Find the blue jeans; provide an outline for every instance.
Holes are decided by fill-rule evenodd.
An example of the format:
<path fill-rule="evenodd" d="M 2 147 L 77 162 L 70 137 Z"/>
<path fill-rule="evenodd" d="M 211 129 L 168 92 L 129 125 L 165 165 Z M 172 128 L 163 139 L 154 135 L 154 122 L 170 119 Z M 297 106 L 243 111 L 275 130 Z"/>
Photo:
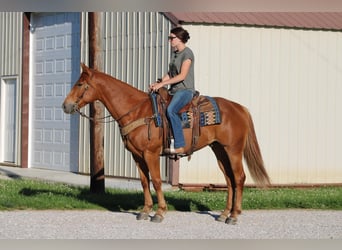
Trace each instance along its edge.
<path fill-rule="evenodd" d="M 183 132 L 181 119 L 179 115 L 179 111 L 188 103 L 192 100 L 193 96 L 193 91 L 189 89 L 183 89 L 185 90 L 180 90 L 175 93 L 167 109 L 167 115 L 171 124 L 171 126 L 174 138 L 174 147 L 177 148 L 183 147 L 185 146 L 185 142 Z"/>

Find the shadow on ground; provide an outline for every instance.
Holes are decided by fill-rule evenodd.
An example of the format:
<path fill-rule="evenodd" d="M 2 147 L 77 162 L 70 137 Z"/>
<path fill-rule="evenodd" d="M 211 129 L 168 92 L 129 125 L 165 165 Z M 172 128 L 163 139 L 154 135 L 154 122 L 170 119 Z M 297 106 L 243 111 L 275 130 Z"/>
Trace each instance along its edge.
<path fill-rule="evenodd" d="M 0 175 L 2 175 L 12 179 L 22 179 L 22 176 L 19 175 L 13 172 L 0 167 Z"/>
<path fill-rule="evenodd" d="M 134 192 L 130 191 L 119 191 L 116 193 L 111 193 L 107 192 L 103 194 L 95 194 L 88 191 L 84 189 L 80 189 L 80 191 L 76 194 L 71 192 L 59 191 L 55 190 L 43 189 L 24 188 L 19 191 L 19 194 L 28 197 L 37 197 L 41 195 L 48 195 L 52 197 L 62 196 L 66 198 L 76 199 L 80 201 L 94 204 L 103 208 L 110 211 L 130 211 L 134 210 L 136 211 L 142 209 L 144 202 L 143 193 L 138 191 Z M 191 211 L 195 210 L 202 211 L 209 211 L 210 209 L 205 205 L 199 202 L 192 200 L 188 198 L 175 198 L 165 193 L 165 198 L 167 202 L 169 208 L 172 207 L 172 210 L 181 211 Z M 157 200 L 155 195 L 152 195 L 155 206 L 154 207 L 155 211 L 157 207 Z"/>

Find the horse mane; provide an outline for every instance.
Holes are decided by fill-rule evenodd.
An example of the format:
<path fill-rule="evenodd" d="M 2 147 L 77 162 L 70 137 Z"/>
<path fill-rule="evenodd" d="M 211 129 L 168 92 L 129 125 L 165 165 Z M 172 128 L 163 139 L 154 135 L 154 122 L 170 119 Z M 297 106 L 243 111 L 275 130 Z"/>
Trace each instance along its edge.
<path fill-rule="evenodd" d="M 104 78 L 108 78 L 108 80 L 106 82 L 110 84 L 113 80 L 114 81 L 122 86 L 122 88 L 126 88 L 130 90 L 130 91 L 134 91 L 144 95 L 145 97 L 147 94 L 147 93 L 135 87 L 128 83 L 121 80 L 110 75 L 95 69 L 91 69 L 95 76 L 96 78 L 96 75 L 102 75 L 100 76 Z"/>

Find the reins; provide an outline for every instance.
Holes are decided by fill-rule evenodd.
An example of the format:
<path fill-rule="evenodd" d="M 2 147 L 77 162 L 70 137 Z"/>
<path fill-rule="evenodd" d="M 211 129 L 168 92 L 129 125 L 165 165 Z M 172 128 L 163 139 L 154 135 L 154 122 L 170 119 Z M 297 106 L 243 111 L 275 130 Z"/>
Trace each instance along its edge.
<path fill-rule="evenodd" d="M 106 121 L 104 120 L 113 116 L 109 115 L 96 119 L 87 115 L 84 112 L 80 111 L 77 107 L 76 112 L 81 116 L 91 121 L 95 122 L 104 123 L 119 122 L 122 118 L 126 116 L 141 106 L 147 101 L 149 100 L 147 97 L 147 99 L 140 103 L 124 114 L 122 115 L 117 119 L 112 118 L 112 120 Z"/>
<path fill-rule="evenodd" d="M 94 117 L 91 117 L 83 112 L 77 107 L 79 102 L 83 97 L 87 90 L 88 90 L 89 86 L 93 86 L 88 82 L 87 82 L 84 88 L 84 90 L 82 94 L 77 98 L 76 105 L 77 105 L 75 111 L 81 116 L 91 121 L 106 124 L 104 123 L 118 122 L 120 129 L 121 135 L 124 137 L 133 130 L 138 127 L 142 125 L 148 125 L 149 129 L 148 133 L 148 137 L 150 140 L 150 121 L 155 118 L 154 117 L 154 116 L 150 117 L 138 118 L 136 120 L 132 121 L 127 124 L 123 126 L 120 125 L 119 122 L 122 118 L 128 115 L 132 112 L 136 110 L 151 98 L 147 98 L 122 115 L 118 118 L 116 119 L 110 115 L 95 119 Z M 109 118 L 112 117 L 112 119 L 108 121 L 109 120 L 105 120 Z"/>
<path fill-rule="evenodd" d="M 106 119 L 111 117 L 111 115 L 108 115 L 97 119 L 93 119 L 95 118 L 89 116 L 82 112 L 78 109 L 76 109 L 76 112 L 80 114 L 79 115 L 85 118 L 86 118 L 91 121 L 95 122 L 104 123 L 109 123 L 114 122 L 117 120 L 113 119 L 109 121 L 103 121 Z"/>
<path fill-rule="evenodd" d="M 115 120 L 118 122 L 124 117 L 128 115 L 129 114 L 134 111 L 142 105 L 147 101 L 150 99 L 148 98 L 146 99 L 142 102 L 137 105 L 124 114 L 122 115 L 117 119 Z"/>

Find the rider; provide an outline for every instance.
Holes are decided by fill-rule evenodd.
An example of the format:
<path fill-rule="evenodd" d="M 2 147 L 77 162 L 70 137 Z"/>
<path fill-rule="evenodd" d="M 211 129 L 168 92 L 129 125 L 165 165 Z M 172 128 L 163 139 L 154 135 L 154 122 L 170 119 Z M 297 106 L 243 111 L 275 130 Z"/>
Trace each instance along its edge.
<path fill-rule="evenodd" d="M 195 93 L 194 82 L 194 55 L 192 51 L 186 44 L 190 37 L 188 32 L 180 26 L 172 29 L 168 38 L 174 51 L 172 55 L 168 73 L 164 76 L 160 82 L 151 83 L 150 88 L 151 91 L 156 91 L 160 88 L 170 84 L 169 90 L 169 94 L 173 96 L 171 101 L 167 109 L 167 115 L 170 122 L 174 138 L 174 148 L 166 148 L 164 153 L 175 154 L 183 154 L 185 143 L 181 120 L 178 113 L 185 105 L 191 101 Z"/>

